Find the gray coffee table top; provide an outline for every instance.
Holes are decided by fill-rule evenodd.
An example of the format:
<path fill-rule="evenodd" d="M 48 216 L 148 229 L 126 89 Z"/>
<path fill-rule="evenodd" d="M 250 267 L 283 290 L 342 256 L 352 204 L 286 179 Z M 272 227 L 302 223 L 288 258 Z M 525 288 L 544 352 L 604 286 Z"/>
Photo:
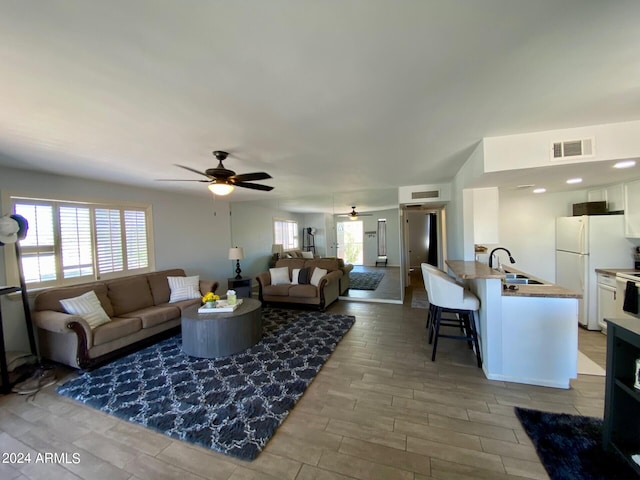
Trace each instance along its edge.
<path fill-rule="evenodd" d="M 261 301 L 249 298 L 243 298 L 243 303 L 233 312 L 226 312 L 198 313 L 198 304 L 185 309 L 182 314 L 182 333 L 183 351 L 189 355 L 204 358 L 215 358 L 230 355 L 246 349 L 260 341 L 262 333 Z"/>

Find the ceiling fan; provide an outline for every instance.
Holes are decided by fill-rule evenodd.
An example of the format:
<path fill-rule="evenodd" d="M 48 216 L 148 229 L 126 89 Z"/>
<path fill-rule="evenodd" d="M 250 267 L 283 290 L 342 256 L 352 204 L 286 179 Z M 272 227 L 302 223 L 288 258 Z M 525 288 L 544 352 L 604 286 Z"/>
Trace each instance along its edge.
<path fill-rule="evenodd" d="M 251 183 L 247 183 L 256 180 L 263 180 L 272 178 L 268 173 L 262 172 L 247 173 L 238 175 L 233 171 L 225 168 L 222 162 L 229 156 L 228 152 L 222 151 L 213 151 L 213 154 L 219 162 L 217 167 L 208 169 L 202 172 L 190 167 L 178 164 L 174 164 L 179 167 L 204 176 L 209 179 L 192 180 L 188 179 L 157 179 L 160 181 L 184 181 L 209 182 L 208 188 L 216 195 L 226 195 L 232 192 L 235 187 L 240 187 L 264 191 L 271 191 L 274 187 L 266 185 Z"/>
<path fill-rule="evenodd" d="M 348 217 L 352 220 L 355 220 L 359 218 L 357 217 L 364 216 L 370 216 L 373 214 L 362 213 L 358 213 L 355 206 L 352 206 L 352 211 L 348 213 L 341 214 L 337 214 L 337 216 L 344 217 Z"/>

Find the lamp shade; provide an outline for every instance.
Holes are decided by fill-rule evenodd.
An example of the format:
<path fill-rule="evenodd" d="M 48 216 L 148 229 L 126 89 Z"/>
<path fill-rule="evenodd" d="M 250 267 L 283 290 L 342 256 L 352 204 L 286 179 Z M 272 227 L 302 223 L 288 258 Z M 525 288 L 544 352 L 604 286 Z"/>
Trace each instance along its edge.
<path fill-rule="evenodd" d="M 273 244 L 272 247 L 272 254 L 282 254 L 283 252 L 283 245 L 281 244 Z"/>
<path fill-rule="evenodd" d="M 244 255 L 243 248 L 239 247 L 234 247 L 229 249 L 229 254 L 228 258 L 231 260 L 237 260 L 244 259 Z"/>

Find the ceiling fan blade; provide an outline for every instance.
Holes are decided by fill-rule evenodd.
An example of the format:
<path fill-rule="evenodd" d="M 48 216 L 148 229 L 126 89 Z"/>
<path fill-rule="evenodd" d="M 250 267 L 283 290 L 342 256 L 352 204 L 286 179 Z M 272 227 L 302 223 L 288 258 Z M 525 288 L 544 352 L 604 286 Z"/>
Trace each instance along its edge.
<path fill-rule="evenodd" d="M 263 180 L 272 178 L 268 173 L 264 172 L 255 172 L 251 173 L 236 175 L 232 178 L 235 181 L 243 182 L 248 181 Z"/>
<path fill-rule="evenodd" d="M 264 191 L 270 191 L 275 187 L 260 184 L 256 184 L 241 182 L 233 182 L 233 185 L 240 187 Z"/>
<path fill-rule="evenodd" d="M 155 179 L 155 181 L 178 181 L 197 182 L 201 182 L 208 183 L 211 181 L 202 179 L 204 180 L 190 179 Z"/>
<path fill-rule="evenodd" d="M 179 167 L 190 171 L 204 176 L 209 177 L 206 173 L 202 172 L 190 167 L 178 164 L 174 164 L 174 165 Z"/>

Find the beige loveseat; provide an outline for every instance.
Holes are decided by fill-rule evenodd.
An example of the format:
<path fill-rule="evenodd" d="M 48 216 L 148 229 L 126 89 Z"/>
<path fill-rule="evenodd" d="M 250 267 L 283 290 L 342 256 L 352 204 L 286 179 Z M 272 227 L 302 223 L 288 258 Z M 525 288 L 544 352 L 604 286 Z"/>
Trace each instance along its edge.
<path fill-rule="evenodd" d="M 181 269 L 168 270 L 73 286 L 47 289 L 36 297 L 32 318 L 38 329 L 40 353 L 44 357 L 77 368 L 87 369 L 118 355 L 152 342 L 180 326 L 182 310 L 189 306 L 200 303 L 200 298 L 169 303 L 171 293 L 167 277 L 185 277 L 185 272 Z M 66 313 L 59 300 L 81 296 L 91 290 L 95 292 L 102 307 L 112 320 L 92 329 L 84 318 Z M 219 282 L 200 280 L 200 293 L 215 292 Z"/>
<path fill-rule="evenodd" d="M 313 259 L 318 259 L 322 258 L 327 259 L 337 259 L 339 268 L 343 274 L 340 279 L 339 292 L 340 295 L 345 295 L 347 291 L 350 287 L 350 273 L 353 269 L 353 264 L 346 264 L 342 258 L 332 257 L 320 257 L 314 255 Z M 289 250 L 283 253 L 283 259 L 298 258 L 298 259 L 303 258 L 303 254 L 301 250 Z"/>
<path fill-rule="evenodd" d="M 343 275 L 337 259 L 310 259 L 292 258 L 290 259 L 281 259 L 276 262 L 276 268 L 287 267 L 290 281 L 294 269 L 309 268 L 309 276 L 311 277 L 315 268 L 321 268 L 327 270 L 326 274 L 320 278 L 317 286 L 310 284 L 272 284 L 271 272 L 262 272 L 256 278 L 259 289 L 259 298 L 262 303 L 307 305 L 316 307 L 322 310 L 338 299 L 339 294 L 340 280 Z"/>

